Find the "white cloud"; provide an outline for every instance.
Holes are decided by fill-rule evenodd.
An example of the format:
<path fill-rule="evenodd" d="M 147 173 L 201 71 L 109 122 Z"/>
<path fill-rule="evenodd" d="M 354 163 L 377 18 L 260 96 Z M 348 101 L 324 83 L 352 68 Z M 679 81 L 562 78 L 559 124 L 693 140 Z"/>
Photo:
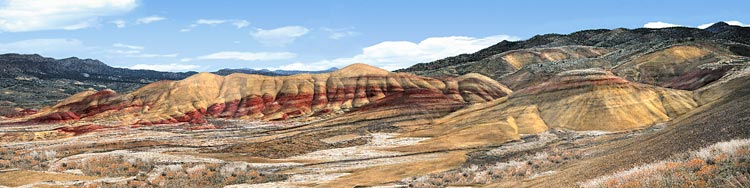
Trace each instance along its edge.
<path fill-rule="evenodd" d="M 79 54 L 91 50 L 91 48 L 84 45 L 82 41 L 76 39 L 54 38 L 47 39 L 34 39 L 5 43 L 0 43 L 0 53 L 10 53 L 33 54 L 40 54 L 59 58 L 72 56 L 70 54 Z"/>
<path fill-rule="evenodd" d="M 347 37 L 351 37 L 360 35 L 360 33 L 353 31 L 353 29 L 352 27 L 348 28 L 344 28 L 336 29 L 323 27 L 321 29 L 329 33 L 329 38 L 336 40 Z"/>
<path fill-rule="evenodd" d="M 152 70 L 161 71 L 183 71 L 194 70 L 198 68 L 200 68 L 200 66 L 196 65 L 186 65 L 173 63 L 171 64 L 139 64 L 128 67 L 131 69 Z"/>
<path fill-rule="evenodd" d="M 119 19 L 117 20 L 112 21 L 108 22 L 113 24 L 118 28 L 124 28 L 126 25 L 126 21 L 122 20 L 123 19 Z"/>
<path fill-rule="evenodd" d="M 141 53 L 139 54 L 138 54 L 130 56 L 128 57 L 146 58 L 173 58 L 178 56 L 180 54 L 175 53 L 169 54 L 155 54 Z"/>
<path fill-rule="evenodd" d="M 250 25 L 250 22 L 246 21 L 247 20 L 235 19 L 199 19 L 194 22 L 196 23 L 191 24 L 187 27 L 179 30 L 181 32 L 188 32 L 195 28 L 200 26 L 201 25 L 207 25 L 214 26 L 222 24 L 230 24 L 234 26 L 238 29 L 246 27 Z"/>
<path fill-rule="evenodd" d="M 425 39 L 418 43 L 406 41 L 385 41 L 362 49 L 362 53 L 352 57 L 318 61 L 310 63 L 299 62 L 269 69 L 302 70 L 322 70 L 334 67 L 342 67 L 354 63 L 364 63 L 390 70 L 394 70 L 407 67 L 417 63 L 432 61 L 465 53 L 472 53 L 495 44 L 504 40 L 519 40 L 519 37 L 504 35 L 496 35 L 483 38 L 477 38 L 462 36 L 434 37 Z"/>
<path fill-rule="evenodd" d="M 734 20 L 732 21 L 723 21 L 726 23 L 730 25 L 746 27 L 750 27 L 750 24 L 743 24 L 743 23 L 739 21 L 734 21 Z M 714 22 L 712 23 L 708 23 L 697 26 L 697 28 L 704 29 L 705 29 L 718 22 Z"/>
<path fill-rule="evenodd" d="M 248 26 L 251 24 L 248 21 L 244 20 L 234 20 L 236 21 L 232 21 L 231 24 L 235 26 L 235 27 L 239 29 L 239 28 L 243 28 Z"/>
<path fill-rule="evenodd" d="M 109 50 L 109 52 L 120 55 L 123 57 L 140 58 L 174 58 L 179 56 L 180 55 L 176 53 L 166 54 L 161 54 L 143 53 L 142 51 L 138 50 L 124 50 L 117 49 L 113 50 Z"/>
<path fill-rule="evenodd" d="M 251 34 L 255 39 L 263 44 L 273 46 L 283 46 L 290 43 L 294 42 L 295 39 L 304 35 L 308 33 L 310 29 L 300 26 L 287 26 L 268 30 L 258 29 Z"/>
<path fill-rule="evenodd" d="M 142 46 L 131 45 L 120 43 L 115 43 L 114 42 L 113 47 L 124 48 L 135 50 L 142 50 L 145 48 Z"/>
<path fill-rule="evenodd" d="M 110 50 L 111 53 L 120 54 L 118 55 L 123 55 L 123 57 L 147 58 L 173 58 L 178 56 L 179 54 L 175 53 L 169 54 L 158 54 L 144 53 L 141 51 L 145 49 L 145 47 L 120 43 L 114 43 L 112 46 L 119 49 Z"/>
<path fill-rule="evenodd" d="M 60 29 L 67 30 L 74 30 L 89 27 L 97 24 L 100 17 L 112 16 L 130 11 L 137 6 L 137 0 L 67 0 L 63 1 L 59 0 L 6 0 L 5 3 L 0 4 L 0 30 L 10 32 L 21 32 L 43 30 L 56 30 Z"/>
<path fill-rule="evenodd" d="M 218 60 L 234 60 L 253 61 L 276 60 L 291 59 L 296 57 L 297 55 L 293 53 L 289 52 L 245 52 L 227 51 L 225 52 L 219 52 L 203 56 L 197 57 L 197 59 Z"/>
<path fill-rule="evenodd" d="M 215 25 L 225 23 L 228 21 L 226 20 L 222 20 L 206 19 L 200 19 L 196 21 L 196 24 L 211 25 Z"/>
<path fill-rule="evenodd" d="M 181 60 L 180 58 L 180 62 L 189 62 L 193 60 L 190 58 L 182 58 Z"/>
<path fill-rule="evenodd" d="M 138 54 L 142 52 L 138 50 L 112 50 L 111 52 L 118 54 L 129 54 L 127 55 L 134 54 Z"/>
<path fill-rule="evenodd" d="M 662 22 L 658 21 L 660 22 L 649 22 L 643 25 L 644 28 L 655 28 L 653 29 L 660 28 L 677 27 L 683 26 L 681 25 L 674 24 Z"/>
<path fill-rule="evenodd" d="M 148 24 L 154 22 L 165 20 L 167 18 L 163 17 L 154 15 L 155 16 L 152 16 L 140 18 L 136 20 L 136 24 Z"/>

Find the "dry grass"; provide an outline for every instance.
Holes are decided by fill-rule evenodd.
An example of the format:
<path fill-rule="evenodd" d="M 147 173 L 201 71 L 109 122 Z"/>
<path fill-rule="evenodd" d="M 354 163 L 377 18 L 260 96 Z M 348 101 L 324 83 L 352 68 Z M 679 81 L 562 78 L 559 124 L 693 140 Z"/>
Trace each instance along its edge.
<path fill-rule="evenodd" d="M 62 166 L 65 170 L 72 169 L 79 169 L 86 175 L 110 177 L 132 176 L 152 170 L 157 165 L 152 161 L 145 161 L 138 159 L 127 159 L 123 156 L 105 156 L 103 157 L 95 157 L 84 161 L 78 162 L 63 163 Z"/>
<path fill-rule="evenodd" d="M 244 155 L 240 153 L 170 153 L 168 154 L 185 155 L 212 158 L 218 159 L 226 161 L 239 161 L 251 163 L 315 163 L 322 162 L 325 160 L 302 160 L 280 159 L 275 159 L 260 157 L 256 157 L 252 156 Z"/>
<path fill-rule="evenodd" d="M 750 186 L 750 139 L 744 139 L 718 143 L 700 150 L 677 156 L 672 159 L 640 166 L 629 170 L 623 171 L 610 175 L 597 178 L 581 183 L 580 186 L 585 187 L 745 187 Z"/>
<path fill-rule="evenodd" d="M 285 178 L 279 175 L 269 174 L 256 170 L 244 163 L 196 163 L 174 164 L 163 164 L 120 156 L 104 156 L 102 157 L 90 158 L 84 161 L 63 164 L 63 168 L 67 170 L 80 169 L 84 174 L 105 177 L 135 177 L 135 179 L 122 182 L 114 183 L 97 182 L 86 184 L 90 187 L 203 187 L 222 187 L 227 185 L 249 183 L 261 183 L 269 181 L 277 181 Z"/>
<path fill-rule="evenodd" d="M 249 168 L 246 166 L 241 166 L 229 164 L 187 164 L 185 165 L 169 165 L 154 176 L 138 176 L 136 180 L 128 181 L 128 185 L 148 185 L 160 187 L 222 187 L 227 185 L 247 183 L 259 183 L 271 180 L 276 180 L 279 176 L 271 176 Z"/>
<path fill-rule="evenodd" d="M 397 181 L 407 177 L 440 172 L 455 168 L 463 164 L 466 159 L 466 153 L 463 151 L 457 151 L 451 152 L 437 159 L 389 165 L 379 166 L 358 170 L 349 175 L 347 175 L 320 186 L 323 187 L 344 187 L 367 186 L 379 185 L 384 183 Z"/>
<path fill-rule="evenodd" d="M 0 142 L 23 142 L 34 141 L 49 140 L 53 140 L 67 138 L 73 136 L 73 134 L 55 130 L 49 131 L 38 131 L 18 132 L 14 132 L 0 133 Z"/>
<path fill-rule="evenodd" d="M 58 158 L 58 152 L 54 150 L 32 150 L 34 151 L 26 150 L 12 150 L 5 148 L 0 148 L 0 169 L 4 169 L 15 168 L 29 170 L 46 170 L 50 162 Z"/>
<path fill-rule="evenodd" d="M 0 185 L 7 186 L 11 186 L 11 187 L 24 185 L 38 182 L 47 181 L 64 181 L 87 180 L 93 180 L 99 178 L 92 176 L 83 176 L 67 174 L 48 173 L 44 172 L 32 171 L 20 170 L 22 171 L 15 171 L 0 173 Z"/>
<path fill-rule="evenodd" d="M 566 151 L 555 148 L 529 155 L 524 155 L 506 162 L 501 162 L 486 164 L 479 164 L 465 165 L 464 167 L 440 173 L 412 177 L 401 180 L 412 187 L 441 187 L 452 186 L 485 185 L 497 182 L 507 183 L 522 180 L 527 178 L 554 173 L 556 171 L 548 171 L 566 163 L 571 160 L 580 159 L 583 153 L 572 151 Z"/>
<path fill-rule="evenodd" d="M 500 122 L 493 123 L 488 123 L 459 128 L 448 131 L 444 134 L 421 142 L 412 146 L 407 146 L 391 149 L 396 151 L 411 152 L 424 152 L 444 150 L 455 149 L 470 148 L 475 147 L 501 144 L 512 140 L 516 140 L 520 139 L 518 135 L 517 128 L 506 123 Z"/>
<path fill-rule="evenodd" d="M 345 141 L 352 140 L 361 137 L 360 135 L 354 134 L 345 134 L 343 135 L 339 135 L 326 138 L 322 139 L 319 139 L 323 142 L 331 144 L 333 143 Z"/>

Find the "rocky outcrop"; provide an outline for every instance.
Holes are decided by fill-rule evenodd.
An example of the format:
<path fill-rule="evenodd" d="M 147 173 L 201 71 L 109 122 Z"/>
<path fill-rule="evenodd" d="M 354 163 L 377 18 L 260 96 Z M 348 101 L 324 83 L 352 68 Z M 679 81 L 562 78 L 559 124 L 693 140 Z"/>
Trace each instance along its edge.
<path fill-rule="evenodd" d="M 110 90 L 97 91 L 86 91 L 73 96 L 52 107 L 44 109 L 28 121 L 39 122 L 60 122 L 72 120 L 117 122 L 125 124 L 159 124 L 185 122 L 194 123 L 205 123 L 205 117 L 258 119 L 267 120 L 284 120 L 289 118 L 342 112 L 371 105 L 396 104 L 392 101 L 409 99 L 408 103 L 427 103 L 446 100 L 462 103 L 484 102 L 508 95 L 511 91 L 490 78 L 475 74 L 454 78 L 435 79 L 403 73 L 394 73 L 364 64 L 354 64 L 337 71 L 325 74 L 303 74 L 290 76 L 274 77 L 258 75 L 236 74 L 221 76 L 208 73 L 200 73 L 179 81 L 163 81 L 150 84 L 133 92 L 119 95 Z"/>

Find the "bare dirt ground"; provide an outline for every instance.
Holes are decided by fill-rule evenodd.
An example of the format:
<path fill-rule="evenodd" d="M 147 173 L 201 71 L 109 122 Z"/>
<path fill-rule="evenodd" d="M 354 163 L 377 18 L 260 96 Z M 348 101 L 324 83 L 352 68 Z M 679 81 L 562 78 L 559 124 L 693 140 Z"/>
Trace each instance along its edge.
<path fill-rule="evenodd" d="M 523 160 L 528 155 L 540 155 L 552 148 L 560 148 L 585 151 L 588 147 L 615 140 L 636 136 L 643 133 L 619 133 L 577 132 L 554 130 L 534 135 L 525 135 L 522 140 L 501 144 L 424 151 L 420 149 L 404 150 L 408 146 L 418 146 L 431 139 L 426 137 L 404 137 L 397 131 L 361 131 L 355 126 L 341 126 L 304 132 L 294 129 L 301 129 L 316 122 L 301 123 L 254 122 L 233 120 L 213 123 L 222 125 L 217 129 L 191 130 L 191 125 L 168 125 L 145 127 L 107 127 L 74 136 L 64 134 L 54 130 L 66 125 L 8 126 L 0 128 L 2 143 L 0 164 L 4 170 L 0 183 L 4 186 L 35 186 L 40 185 L 65 186 L 107 186 L 111 187 L 137 185 L 154 187 L 204 181 L 200 177 L 216 172 L 216 180 L 204 180 L 214 187 L 325 187 L 388 186 L 402 187 L 419 184 L 418 177 L 451 172 L 473 166 Z M 276 154 L 268 150 L 259 150 L 255 147 L 268 143 L 285 143 L 289 139 L 303 140 L 305 145 L 281 149 L 293 154 Z M 545 170 L 555 166 L 543 166 L 527 175 L 544 176 Z M 34 138 L 16 139 L 18 134 L 40 134 Z M 258 178 L 240 173 L 257 174 Z M 640 132 L 656 131 L 659 129 L 648 129 Z"/>
<path fill-rule="evenodd" d="M 419 121 L 419 118 L 403 120 L 403 116 L 395 116 L 391 119 L 371 119 L 347 123 L 332 123 L 326 120 L 303 122 L 266 122 L 235 120 L 211 120 L 211 126 L 181 124 L 137 127 L 51 124 L 0 127 L 0 186 L 45 187 L 180 187 L 190 186 L 211 187 L 350 187 L 361 186 L 384 187 L 545 187 L 551 185 L 574 187 L 587 180 L 662 159 L 728 139 L 748 137 L 746 100 L 748 95 L 742 93 L 732 99 L 709 104 L 685 116 L 640 130 L 624 132 L 574 131 L 559 129 L 552 129 L 536 134 L 521 135 L 521 139 L 509 141 L 488 139 L 476 144 L 451 144 L 449 148 L 437 143 L 463 138 L 429 137 L 410 137 L 409 121 Z M 486 129 L 494 128 L 478 126 L 461 129 L 467 138 L 491 137 L 495 133 Z M 74 133 L 63 131 L 72 129 L 85 131 Z M 721 127 L 713 122 L 724 122 Z"/>

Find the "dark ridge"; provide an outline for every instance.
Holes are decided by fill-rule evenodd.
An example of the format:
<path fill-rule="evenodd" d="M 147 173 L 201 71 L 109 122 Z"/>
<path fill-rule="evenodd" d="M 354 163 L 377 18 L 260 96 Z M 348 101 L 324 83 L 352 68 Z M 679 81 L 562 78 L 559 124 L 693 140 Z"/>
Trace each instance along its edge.
<path fill-rule="evenodd" d="M 725 40 L 745 44 L 750 44 L 750 28 L 746 27 L 732 26 L 723 22 L 719 22 L 706 29 L 702 29 L 683 27 L 676 27 L 656 29 L 641 28 L 633 29 L 618 28 L 613 30 L 605 29 L 584 30 L 565 35 L 561 34 L 553 34 L 537 35 L 527 40 L 517 41 L 503 41 L 474 53 L 468 54 L 463 54 L 434 61 L 425 63 L 419 63 L 407 68 L 396 70 L 396 72 L 411 72 L 416 73 L 423 71 L 435 70 L 449 66 L 458 65 L 484 59 L 488 57 L 508 51 L 527 48 L 544 47 L 553 47 L 571 45 L 580 45 L 600 47 L 615 47 L 619 48 L 634 45 L 640 45 L 657 41 L 682 40 Z"/>
<path fill-rule="evenodd" d="M 279 76 L 299 74 L 316 74 L 332 72 L 333 72 L 339 69 L 334 67 L 326 70 L 314 71 L 289 70 L 276 70 L 272 71 L 267 69 L 261 69 L 259 70 L 246 68 L 240 69 L 221 69 L 213 73 L 219 75 L 224 75 L 224 76 L 235 73 L 254 74 L 264 75 L 271 76 Z"/>
<path fill-rule="evenodd" d="M 718 33 L 726 30 L 732 27 L 728 24 L 724 22 L 718 22 L 713 24 L 707 28 L 704 29 L 706 30 L 714 33 Z"/>
<path fill-rule="evenodd" d="M 44 57 L 38 54 L 24 54 L 11 53 L 7 54 L 0 54 L 0 94 L 0 111 L 10 111 L 17 107 L 35 109 L 54 104 L 58 101 L 76 93 L 90 89 L 111 89 L 120 93 L 126 93 L 153 82 L 164 80 L 180 80 L 198 73 L 193 71 L 187 72 L 164 72 L 149 70 L 137 70 L 112 67 L 98 60 L 73 57 L 58 59 Z M 258 74 L 274 76 L 307 73 L 332 72 L 338 69 L 333 68 L 328 70 L 318 71 L 304 71 L 282 70 L 273 71 L 265 70 L 239 69 L 223 69 L 216 72 L 216 74 L 227 75 L 233 73 L 239 73 Z"/>

